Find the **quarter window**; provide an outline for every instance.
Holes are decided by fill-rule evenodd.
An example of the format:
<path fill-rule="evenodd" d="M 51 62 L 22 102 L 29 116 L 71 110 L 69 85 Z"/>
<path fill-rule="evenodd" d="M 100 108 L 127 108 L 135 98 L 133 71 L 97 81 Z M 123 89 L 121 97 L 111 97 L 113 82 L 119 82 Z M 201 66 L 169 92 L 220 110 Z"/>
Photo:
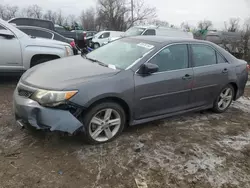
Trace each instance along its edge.
<path fill-rule="evenodd" d="M 147 29 L 143 35 L 156 35 L 156 33 L 154 29 L 148 29 L 148 31 Z"/>
<path fill-rule="evenodd" d="M 167 47 L 161 51 L 155 56 L 151 59 L 150 63 L 151 63 L 155 64 L 159 66 L 159 68 L 158 72 L 161 72 L 175 70 L 188 68 L 188 50 L 187 45 L 183 44 L 178 44 L 174 45 Z"/>
<path fill-rule="evenodd" d="M 216 64 L 216 54 L 215 50 L 208 46 L 200 44 L 194 44 L 196 45 L 191 45 L 192 51 L 193 57 L 192 55 L 194 66 L 197 67 L 203 66 Z"/>
<path fill-rule="evenodd" d="M 217 63 L 227 63 L 226 59 L 221 55 L 219 53 L 215 53 L 217 54 Z"/>

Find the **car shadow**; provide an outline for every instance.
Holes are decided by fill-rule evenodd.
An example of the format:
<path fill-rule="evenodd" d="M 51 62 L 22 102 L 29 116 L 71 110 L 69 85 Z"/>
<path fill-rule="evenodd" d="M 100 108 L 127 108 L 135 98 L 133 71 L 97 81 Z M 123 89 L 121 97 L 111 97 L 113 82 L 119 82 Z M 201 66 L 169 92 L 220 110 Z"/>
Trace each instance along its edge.
<path fill-rule="evenodd" d="M 20 79 L 21 76 L 20 75 L 16 76 L 17 75 L 13 76 L 5 76 L 1 75 L 0 78 L 0 85 L 16 85 Z"/>

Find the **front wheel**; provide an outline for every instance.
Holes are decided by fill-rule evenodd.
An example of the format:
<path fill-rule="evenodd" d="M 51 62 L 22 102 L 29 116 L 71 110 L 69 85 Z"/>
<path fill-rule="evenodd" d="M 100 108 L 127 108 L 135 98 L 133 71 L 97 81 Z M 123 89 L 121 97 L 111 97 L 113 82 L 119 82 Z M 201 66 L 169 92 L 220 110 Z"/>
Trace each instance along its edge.
<path fill-rule="evenodd" d="M 119 104 L 111 102 L 106 102 L 97 105 L 90 109 L 83 118 L 83 123 L 85 126 L 85 132 L 86 140 L 91 144 L 97 144 L 104 143 L 110 141 L 114 139 L 123 131 L 126 120 L 126 116 L 124 111 L 123 109 Z"/>
<path fill-rule="evenodd" d="M 217 113 L 221 113 L 226 111 L 229 107 L 231 104 L 232 103 L 235 92 L 233 87 L 230 84 L 228 85 L 222 89 L 219 95 L 214 103 L 213 111 Z"/>
<path fill-rule="evenodd" d="M 96 49 L 100 47 L 100 44 L 98 43 L 94 43 L 94 47 L 93 45 L 94 49 Z"/>

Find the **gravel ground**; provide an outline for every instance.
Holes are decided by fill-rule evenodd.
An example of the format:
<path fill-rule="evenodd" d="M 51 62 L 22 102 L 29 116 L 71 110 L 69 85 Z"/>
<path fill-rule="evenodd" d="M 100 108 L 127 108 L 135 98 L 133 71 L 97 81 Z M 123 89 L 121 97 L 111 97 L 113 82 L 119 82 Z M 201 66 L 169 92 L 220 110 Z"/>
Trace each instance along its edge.
<path fill-rule="evenodd" d="M 250 85 L 246 89 L 245 96 L 233 104 L 231 108 L 224 114 L 215 114 L 209 111 L 188 114 L 129 128 L 115 141 L 102 145 L 95 146 L 85 145 L 80 136 L 71 137 L 61 136 L 55 133 L 47 133 L 31 130 L 21 130 L 15 125 L 12 113 L 12 94 L 18 78 L 4 80 L 0 84 L 0 188 L 25 187 L 54 188 L 58 187 L 65 188 L 69 187 L 100 188 L 178 188 L 206 188 L 210 187 L 219 188 L 250 188 Z"/>

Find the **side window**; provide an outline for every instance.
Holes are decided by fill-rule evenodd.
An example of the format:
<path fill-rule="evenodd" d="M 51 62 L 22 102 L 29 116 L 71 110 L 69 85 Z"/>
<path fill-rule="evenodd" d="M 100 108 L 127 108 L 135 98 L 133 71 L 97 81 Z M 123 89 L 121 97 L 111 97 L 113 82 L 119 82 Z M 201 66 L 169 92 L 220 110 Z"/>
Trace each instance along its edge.
<path fill-rule="evenodd" d="M 4 27 L 0 25 L 0 30 L 6 30 L 6 28 L 4 28 Z"/>
<path fill-rule="evenodd" d="M 52 39 L 53 35 L 50 33 L 45 31 L 30 29 L 21 29 L 22 31 L 26 33 L 26 34 L 31 36 L 43 38 Z"/>
<path fill-rule="evenodd" d="M 227 63 L 227 61 L 223 56 L 218 53 L 216 53 L 217 57 L 217 63 Z"/>
<path fill-rule="evenodd" d="M 68 40 L 66 38 L 62 37 L 62 36 L 55 33 L 54 34 L 54 40 L 63 41 L 61 42 L 66 42 Z"/>
<path fill-rule="evenodd" d="M 32 29 L 28 29 L 18 28 L 26 34 L 31 36 L 35 36 L 35 31 L 31 30 Z"/>
<path fill-rule="evenodd" d="M 153 63 L 159 66 L 159 68 L 158 72 L 161 72 L 175 70 L 188 68 L 188 49 L 187 45 L 183 44 L 177 44 L 175 45 L 174 45 L 167 47 L 161 51 L 155 56 L 151 59 L 150 63 Z"/>
<path fill-rule="evenodd" d="M 143 35 L 156 35 L 156 31 L 153 29 L 149 29 L 145 31 Z"/>
<path fill-rule="evenodd" d="M 210 65 L 216 64 L 216 54 L 215 50 L 210 47 L 206 45 L 200 44 L 193 44 L 192 46 L 191 44 L 193 59 L 194 67 L 196 67 Z"/>
<path fill-rule="evenodd" d="M 99 38 L 101 39 L 108 38 L 110 36 L 110 32 L 106 32 L 102 34 Z"/>

